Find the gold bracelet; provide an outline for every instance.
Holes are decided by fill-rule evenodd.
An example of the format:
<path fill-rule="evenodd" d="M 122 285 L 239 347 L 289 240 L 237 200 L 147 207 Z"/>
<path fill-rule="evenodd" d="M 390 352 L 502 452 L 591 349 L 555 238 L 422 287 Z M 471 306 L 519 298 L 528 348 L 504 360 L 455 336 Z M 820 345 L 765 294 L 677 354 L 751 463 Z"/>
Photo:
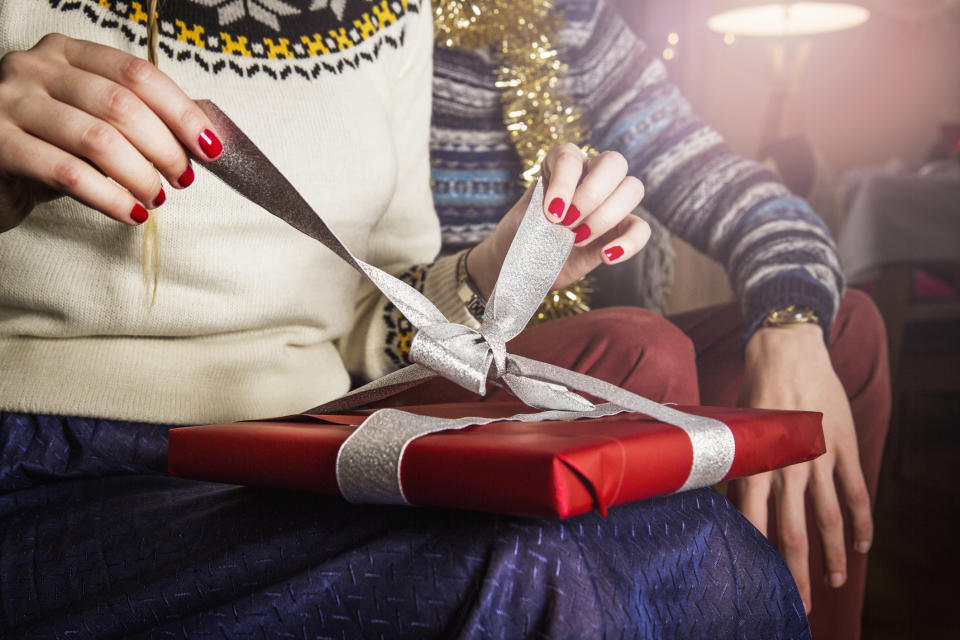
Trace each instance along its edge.
<path fill-rule="evenodd" d="M 461 254 L 456 265 L 457 288 L 457 294 L 470 314 L 479 321 L 483 321 L 485 309 L 486 301 L 470 274 L 467 268 L 467 259 L 474 247 L 472 247 Z"/>
<path fill-rule="evenodd" d="M 800 324 L 811 324 L 820 325 L 820 320 L 815 311 L 806 307 L 801 307 L 794 305 L 789 306 L 771 311 L 766 317 L 761 325 L 764 327 L 785 327 Z"/>

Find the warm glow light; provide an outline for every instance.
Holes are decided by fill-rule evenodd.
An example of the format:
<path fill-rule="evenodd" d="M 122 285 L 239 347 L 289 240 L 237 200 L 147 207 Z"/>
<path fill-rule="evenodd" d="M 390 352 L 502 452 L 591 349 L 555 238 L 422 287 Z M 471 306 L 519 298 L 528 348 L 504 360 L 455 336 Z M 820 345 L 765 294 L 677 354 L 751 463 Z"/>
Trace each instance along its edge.
<path fill-rule="evenodd" d="M 733 45 L 735 41 L 735 38 L 734 34 L 730 33 L 725 33 L 723 38 L 723 42 L 727 45 Z"/>
<path fill-rule="evenodd" d="M 667 40 L 670 45 L 674 45 L 678 44 L 679 40 L 679 36 L 680 35 L 675 32 L 673 32 L 668 35 Z"/>
<path fill-rule="evenodd" d="M 663 50 L 662 55 L 663 58 L 668 61 L 673 59 L 675 56 L 675 51 L 671 48 L 668 47 Z"/>
<path fill-rule="evenodd" d="M 813 2 L 795 2 L 791 3 L 766 4 L 731 10 L 712 16 L 708 21 L 708 27 L 715 32 L 743 36 L 791 36 L 817 34 L 843 30 L 858 26 L 866 22 L 870 15 L 867 9 L 857 5 L 845 3 Z"/>

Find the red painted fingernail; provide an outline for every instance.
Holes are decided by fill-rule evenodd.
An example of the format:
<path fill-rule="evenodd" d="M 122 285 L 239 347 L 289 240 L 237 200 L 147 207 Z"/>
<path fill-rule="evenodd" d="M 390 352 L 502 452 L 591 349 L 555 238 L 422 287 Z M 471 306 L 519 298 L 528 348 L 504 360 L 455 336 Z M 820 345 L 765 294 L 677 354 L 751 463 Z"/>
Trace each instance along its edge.
<path fill-rule="evenodd" d="M 580 216 L 580 210 L 574 205 L 572 203 L 567 212 L 566 216 L 562 219 L 562 224 L 566 226 L 571 226 Z"/>
<path fill-rule="evenodd" d="M 141 203 L 136 203 L 130 212 L 130 216 L 137 224 L 141 224 L 147 220 L 149 216 L 147 211 Z"/>
<path fill-rule="evenodd" d="M 191 165 L 189 163 L 186 170 L 182 173 L 178 179 L 178 183 L 181 188 L 187 187 L 194 182 L 195 175 Z"/>
<path fill-rule="evenodd" d="M 205 129 L 198 138 L 198 143 L 204 153 L 207 157 L 212 159 L 218 157 L 222 151 L 223 147 L 221 142 L 213 132 L 208 129 Z"/>
<path fill-rule="evenodd" d="M 589 238 L 591 234 L 591 231 L 587 224 L 581 224 L 574 230 L 575 236 L 575 244 L 578 244 Z"/>
<path fill-rule="evenodd" d="M 154 208 L 161 206 L 166 200 L 166 196 L 163 188 L 161 187 L 160 191 L 154 199 L 153 204 L 154 202 Z"/>
<path fill-rule="evenodd" d="M 560 218 L 565 208 L 565 203 L 562 198 L 556 197 L 550 203 L 548 208 L 548 212 L 556 218 Z"/>
<path fill-rule="evenodd" d="M 609 261 L 612 262 L 622 257 L 624 253 L 624 249 L 620 246 L 617 245 L 609 248 L 604 251 L 604 254 Z"/>

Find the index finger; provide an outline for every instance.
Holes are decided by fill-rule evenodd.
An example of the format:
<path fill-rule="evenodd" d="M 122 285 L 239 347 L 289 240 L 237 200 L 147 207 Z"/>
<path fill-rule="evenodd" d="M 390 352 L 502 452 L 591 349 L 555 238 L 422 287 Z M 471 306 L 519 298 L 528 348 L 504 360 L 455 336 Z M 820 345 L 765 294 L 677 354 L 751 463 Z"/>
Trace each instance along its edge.
<path fill-rule="evenodd" d="M 67 39 L 64 44 L 64 53 L 67 60 L 73 66 L 107 78 L 133 91 L 166 125 L 180 141 L 197 157 L 203 159 L 215 159 L 222 151 L 222 145 L 210 121 L 194 102 L 168 76 L 148 62 L 117 49 L 88 41 Z"/>
<path fill-rule="evenodd" d="M 574 145 L 567 143 L 550 151 L 545 158 L 543 166 L 544 175 L 547 179 L 544 202 L 544 210 L 550 220 L 555 223 L 561 221 L 565 216 L 570 205 L 584 169 L 585 156 L 581 150 Z"/>

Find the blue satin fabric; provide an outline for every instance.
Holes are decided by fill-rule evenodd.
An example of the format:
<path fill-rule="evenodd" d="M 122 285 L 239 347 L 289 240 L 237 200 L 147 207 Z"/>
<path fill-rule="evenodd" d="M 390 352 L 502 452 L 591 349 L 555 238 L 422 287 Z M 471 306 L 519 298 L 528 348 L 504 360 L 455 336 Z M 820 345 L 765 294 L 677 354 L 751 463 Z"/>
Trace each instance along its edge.
<path fill-rule="evenodd" d="M 708 488 L 612 509 L 606 519 L 593 514 L 564 521 L 509 517 L 435 509 L 362 507 L 315 495 L 244 488 L 179 479 L 165 474 L 166 427 L 114 421 L 0 413 L 0 637 L 21 638 L 565 638 L 810 638 L 799 594 L 782 559 L 758 532 L 721 496 Z"/>

